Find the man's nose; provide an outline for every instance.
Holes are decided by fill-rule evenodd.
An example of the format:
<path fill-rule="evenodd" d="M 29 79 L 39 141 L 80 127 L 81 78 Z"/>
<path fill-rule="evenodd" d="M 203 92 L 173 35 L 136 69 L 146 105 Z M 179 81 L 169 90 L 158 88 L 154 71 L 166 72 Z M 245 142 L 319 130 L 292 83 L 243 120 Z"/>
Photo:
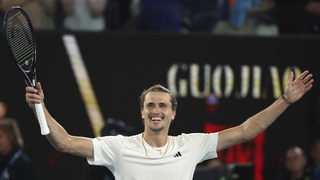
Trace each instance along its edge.
<path fill-rule="evenodd" d="M 154 109 L 153 108 L 153 113 L 156 114 L 160 113 L 159 112 L 159 106 L 156 105 Z"/>

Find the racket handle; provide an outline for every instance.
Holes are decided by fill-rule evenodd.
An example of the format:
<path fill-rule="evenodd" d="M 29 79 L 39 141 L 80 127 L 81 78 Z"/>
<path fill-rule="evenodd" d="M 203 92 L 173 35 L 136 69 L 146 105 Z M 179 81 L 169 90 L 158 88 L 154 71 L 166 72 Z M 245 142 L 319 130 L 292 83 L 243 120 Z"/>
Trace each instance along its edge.
<path fill-rule="evenodd" d="M 48 127 L 46 119 L 44 113 L 43 108 L 41 103 L 35 103 L 35 109 L 37 114 L 38 120 L 40 126 L 41 132 L 42 135 L 46 135 L 50 133 L 50 131 Z"/>

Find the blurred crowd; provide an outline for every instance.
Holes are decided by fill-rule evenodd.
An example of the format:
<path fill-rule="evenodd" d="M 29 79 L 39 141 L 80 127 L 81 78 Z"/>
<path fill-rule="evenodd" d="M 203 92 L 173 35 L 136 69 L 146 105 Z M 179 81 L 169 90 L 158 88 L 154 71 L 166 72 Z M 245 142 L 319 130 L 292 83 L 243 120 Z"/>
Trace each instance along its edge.
<path fill-rule="evenodd" d="M 300 0 L 192 0 L 0 0 L 0 16 L 2 23 L 6 12 L 13 6 L 20 6 L 28 13 L 35 29 L 42 30 L 51 30 L 92 31 L 96 32 L 103 31 L 166 31 L 182 33 L 203 32 L 207 32 L 215 34 L 240 35 L 251 35 L 274 36 L 285 34 L 319 34 L 319 25 L 320 1 Z"/>
<path fill-rule="evenodd" d="M 317 138 L 314 142 L 309 152 L 305 152 L 301 147 L 297 146 L 293 146 L 288 148 L 283 154 L 282 160 L 279 163 L 283 165 L 285 169 L 278 170 L 280 171 L 274 173 L 275 178 L 268 178 L 266 179 L 279 180 L 320 180 L 320 138 Z M 255 168 L 252 163 L 242 163 L 226 164 L 222 161 L 217 158 L 215 159 L 207 160 L 197 166 L 194 177 L 194 180 L 219 180 L 223 179 L 230 180 L 254 180 L 255 178 L 254 172 Z"/>
<path fill-rule="evenodd" d="M 314 143 L 310 151 L 310 153 L 306 154 L 302 148 L 298 146 L 294 146 L 290 148 L 289 147 L 285 153 L 284 159 L 284 163 L 286 168 L 286 172 L 284 172 L 275 179 L 278 180 L 319 180 L 320 178 L 320 138 L 318 138 Z M 310 156 L 310 159 L 307 157 Z"/>

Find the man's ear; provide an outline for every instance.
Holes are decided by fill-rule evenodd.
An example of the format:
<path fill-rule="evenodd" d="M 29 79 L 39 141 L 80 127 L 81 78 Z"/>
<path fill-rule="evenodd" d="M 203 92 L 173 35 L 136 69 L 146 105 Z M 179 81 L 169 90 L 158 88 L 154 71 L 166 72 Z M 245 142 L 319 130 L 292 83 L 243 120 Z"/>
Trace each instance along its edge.
<path fill-rule="evenodd" d="M 142 108 L 141 111 L 140 111 L 142 119 L 144 119 L 143 110 Z"/>
<path fill-rule="evenodd" d="M 176 111 L 177 110 L 173 111 L 171 118 L 171 120 L 175 120 L 174 119 L 176 115 Z"/>

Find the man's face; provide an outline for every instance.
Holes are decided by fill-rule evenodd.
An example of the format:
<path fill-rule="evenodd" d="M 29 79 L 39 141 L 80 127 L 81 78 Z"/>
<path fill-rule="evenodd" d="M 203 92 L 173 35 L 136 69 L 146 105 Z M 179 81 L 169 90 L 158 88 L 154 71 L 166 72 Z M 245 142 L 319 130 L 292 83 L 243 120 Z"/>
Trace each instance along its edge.
<path fill-rule="evenodd" d="M 296 173 L 303 170 L 306 164 L 306 159 L 303 154 L 301 150 L 302 149 L 296 148 L 294 149 L 292 149 L 287 152 L 285 161 L 287 169 L 292 173 Z"/>
<path fill-rule="evenodd" d="M 155 132 L 159 132 L 163 130 L 168 130 L 171 122 L 174 118 L 176 113 L 176 111 L 172 111 L 172 106 L 170 101 L 170 97 L 168 94 L 161 92 L 150 92 L 146 94 L 144 103 L 144 107 L 141 111 L 142 118 L 144 119 L 145 127 L 145 128 L 149 128 L 151 131 Z"/>

